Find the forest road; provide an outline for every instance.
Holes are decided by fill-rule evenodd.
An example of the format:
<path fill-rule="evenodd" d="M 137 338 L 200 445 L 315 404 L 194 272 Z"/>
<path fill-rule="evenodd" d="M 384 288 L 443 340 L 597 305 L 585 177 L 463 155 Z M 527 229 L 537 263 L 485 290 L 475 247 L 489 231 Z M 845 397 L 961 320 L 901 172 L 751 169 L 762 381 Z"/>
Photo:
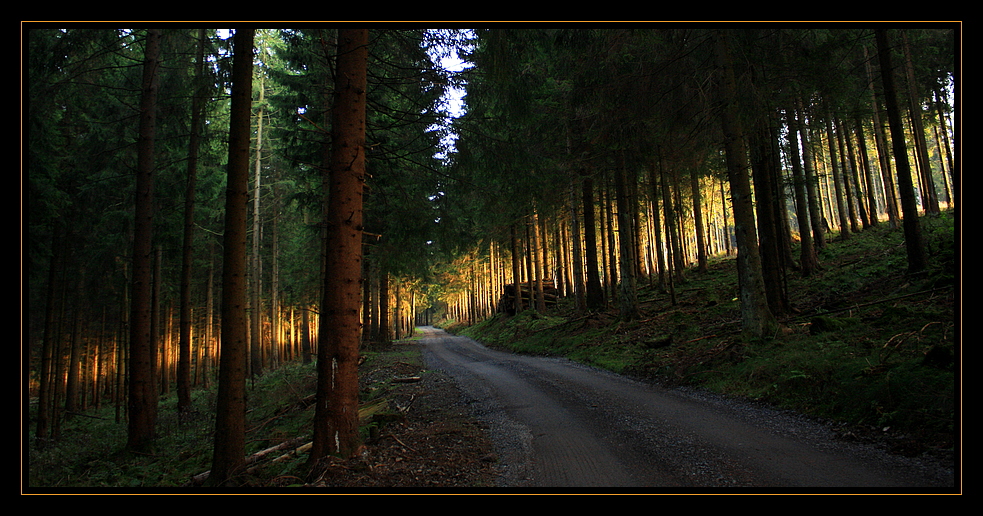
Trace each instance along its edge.
<path fill-rule="evenodd" d="M 478 419 L 486 424 L 496 448 L 499 468 L 498 487 L 565 488 L 623 488 L 627 490 L 659 492 L 689 488 L 762 488 L 766 490 L 876 493 L 895 492 L 953 492 L 954 478 L 952 466 L 890 455 L 876 448 L 835 439 L 833 432 L 823 426 L 789 413 L 689 390 L 662 388 L 558 358 L 523 356 L 494 350 L 466 337 L 454 336 L 433 327 L 422 327 L 423 337 L 420 343 L 427 366 L 453 376 Z"/>

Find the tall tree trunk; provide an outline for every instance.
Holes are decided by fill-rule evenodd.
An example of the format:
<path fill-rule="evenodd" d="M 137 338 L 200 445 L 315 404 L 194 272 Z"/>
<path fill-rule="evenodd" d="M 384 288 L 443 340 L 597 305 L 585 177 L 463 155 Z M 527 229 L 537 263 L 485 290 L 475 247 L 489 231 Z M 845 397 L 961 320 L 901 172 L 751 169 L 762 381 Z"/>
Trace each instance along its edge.
<path fill-rule="evenodd" d="M 840 170 L 841 172 L 839 176 L 845 199 L 845 204 L 850 225 L 851 232 L 855 233 L 860 230 L 857 218 L 857 214 L 854 201 L 853 189 L 851 185 L 851 178 L 853 174 L 853 156 L 847 152 L 845 140 L 850 140 L 846 134 L 845 128 L 841 120 L 837 119 L 833 122 L 835 127 L 841 165 Z"/>
<path fill-rule="evenodd" d="M 691 168 L 691 186 L 693 207 L 694 221 L 696 236 L 698 271 L 703 272 L 707 272 L 708 268 L 708 264 L 706 238 L 704 230 L 702 196 L 700 181 L 700 177 L 696 166 Z"/>
<path fill-rule="evenodd" d="M 906 66 L 907 85 L 909 108 L 911 113 L 913 138 L 917 160 L 921 164 L 922 176 L 922 193 L 923 205 L 927 213 L 939 214 L 940 210 L 936 188 L 931 168 L 922 116 L 923 112 L 921 104 L 917 96 L 917 87 L 915 81 L 914 71 L 907 31 L 901 28 Z"/>
<path fill-rule="evenodd" d="M 667 256 L 665 262 L 667 267 L 665 276 L 666 278 L 671 305 L 676 307 L 677 301 L 675 286 L 678 267 L 678 257 L 679 253 L 676 229 L 674 222 L 674 213 L 670 182 L 666 178 L 664 162 L 660 162 L 660 180 L 664 214 L 663 230 L 665 235 Z"/>
<path fill-rule="evenodd" d="M 582 182 L 583 225 L 585 266 L 586 270 L 586 306 L 588 311 L 597 311 L 603 309 L 605 304 L 604 288 L 601 283 L 600 267 L 598 259 L 599 253 L 597 242 L 597 236 L 593 177 L 585 176 Z"/>
<path fill-rule="evenodd" d="M 859 219 L 863 229 L 867 229 L 870 225 L 864 199 L 864 193 L 860 170 L 861 164 L 854 146 L 854 132 L 850 126 L 848 120 L 842 120 L 841 125 L 843 137 L 849 160 L 850 168 L 851 172 L 850 177 L 852 181 L 852 188 L 847 191 L 852 192 L 851 205 L 856 207 L 854 215 L 855 219 Z"/>
<path fill-rule="evenodd" d="M 744 148 L 743 130 L 739 114 L 734 73 L 728 40 L 724 31 L 717 31 L 716 54 L 720 71 L 719 86 L 723 108 L 721 117 L 725 144 L 725 154 L 728 176 L 731 187 L 738 257 L 737 259 L 743 332 L 753 336 L 760 337 L 771 334 L 778 324 L 769 308 L 762 276 L 760 258 L 756 241 L 756 231 L 747 158 Z"/>
<path fill-rule="evenodd" d="M 677 174 L 675 165 L 671 165 L 668 179 L 663 167 L 661 175 L 663 209 L 665 222 L 665 230 L 669 259 L 670 275 L 669 279 L 671 285 L 685 280 L 682 259 L 680 236 L 678 230 L 677 218 L 673 190 L 677 188 L 676 181 Z"/>
<path fill-rule="evenodd" d="M 872 227 L 878 224 L 879 215 L 872 176 L 863 121 L 858 115 L 855 119 L 855 129 L 857 138 L 858 148 L 857 152 L 860 158 L 860 168 L 862 175 L 861 179 L 866 186 L 864 190 L 866 194 L 866 205 L 865 209 L 868 218 L 868 222 Z"/>
<path fill-rule="evenodd" d="M 201 89 L 204 61 L 205 29 L 198 29 L 198 41 L 195 68 L 195 87 L 192 100 L 184 211 L 184 221 L 182 249 L 182 264 L 180 286 L 180 333 L 177 384 L 178 395 L 177 410 L 182 414 L 188 412 L 191 406 L 191 342 L 192 320 L 191 285 L 194 230 L 194 216 L 196 183 L 200 128 L 201 124 L 203 100 Z"/>
<path fill-rule="evenodd" d="M 378 342 L 385 344 L 391 342 L 391 334 L 390 307 L 391 303 L 390 286 L 390 276 L 387 270 L 379 270 L 378 296 L 379 300 L 379 325 Z"/>
<path fill-rule="evenodd" d="M 880 166 L 881 178 L 883 182 L 884 198 L 891 228 L 897 228 L 900 224 L 897 200 L 895 192 L 895 185 L 891 168 L 891 162 L 881 117 L 880 101 L 876 92 L 874 76 L 868 54 L 868 50 L 866 46 L 864 48 L 866 71 L 868 78 L 871 99 L 874 137 Z"/>
<path fill-rule="evenodd" d="M 610 190 L 609 180 L 606 176 L 602 190 L 602 208 L 607 221 L 606 235 L 603 237 L 607 239 L 607 270 L 606 274 L 607 280 L 607 293 L 606 302 L 613 303 L 618 296 L 617 292 L 619 280 L 619 262 L 618 260 L 619 252 L 617 240 L 617 236 L 621 229 L 615 215 L 614 203 Z"/>
<path fill-rule="evenodd" d="M 723 238 L 725 245 L 726 255 L 729 256 L 732 254 L 732 241 L 730 225 L 728 218 L 725 190 L 724 190 L 726 181 L 721 178 L 720 183 L 721 209 L 723 216 Z"/>
<path fill-rule="evenodd" d="M 264 85 L 261 76 L 258 84 L 259 96 L 259 106 L 256 116 L 257 122 L 254 167 L 252 226 L 252 250 L 250 272 L 250 302 L 251 306 L 250 315 L 250 356 L 251 374 L 257 376 L 262 374 L 264 365 L 262 343 L 262 311 L 261 307 L 262 287 L 262 264 L 260 256 L 260 246 L 262 239 L 262 230 L 260 210 L 262 157 Z"/>
<path fill-rule="evenodd" d="M 54 383 L 54 378 L 52 364 L 58 340 L 55 319 L 55 307 L 58 289 L 58 285 L 65 248 L 61 243 L 62 225 L 57 219 L 52 227 L 51 252 L 45 301 L 44 329 L 41 350 L 41 365 L 39 377 L 39 400 L 37 416 L 35 438 L 40 443 L 45 443 L 50 436 L 50 406 Z"/>
<path fill-rule="evenodd" d="M 215 290 L 215 270 L 214 247 L 212 247 L 209 258 L 208 279 L 206 295 L 205 333 L 203 354 L 205 362 L 202 373 L 203 385 L 208 386 L 211 384 L 213 371 L 216 362 L 219 356 L 214 336 L 214 311 L 215 302 L 214 298 Z"/>
<path fill-rule="evenodd" d="M 318 349 L 317 403 L 314 418 L 314 435 L 309 464 L 313 466 L 330 455 L 348 457 L 354 454 L 359 446 L 358 431 L 358 367 L 360 332 L 359 314 L 363 225 L 363 195 L 365 171 L 366 75 L 368 48 L 368 30 L 347 28 L 339 31 L 336 70 L 337 83 L 332 111 L 332 156 L 327 214 L 326 263 Z"/>
<path fill-rule="evenodd" d="M 155 436 L 156 405 L 158 397 L 153 375 L 153 351 L 154 339 L 151 331 L 153 264 L 154 175 L 155 161 L 154 151 L 156 122 L 156 102 L 160 61 L 160 30 L 150 29 L 147 33 L 140 108 L 139 137 L 137 148 L 136 208 L 134 217 L 132 297 L 130 324 L 130 362 L 128 412 L 129 418 L 127 448 L 133 451 L 146 452 L 150 447 Z"/>
<path fill-rule="evenodd" d="M 941 88 L 937 87 L 934 90 L 935 105 L 938 121 L 938 132 L 941 133 L 943 145 L 941 145 L 940 154 L 944 151 L 945 159 L 948 166 L 943 168 L 943 178 L 948 180 L 947 182 L 950 186 L 950 190 L 956 190 L 952 184 L 953 180 L 953 176 L 952 172 L 954 169 L 949 133 L 949 126 L 943 108 L 945 96 L 941 92 Z M 950 191 L 948 195 L 948 203 L 950 208 L 955 208 L 954 192 Z"/>
<path fill-rule="evenodd" d="M 633 240 L 632 218 L 625 176 L 624 163 L 623 161 L 616 167 L 615 176 L 616 197 L 618 216 L 620 261 L 619 262 L 620 277 L 619 290 L 619 308 L 621 321 L 632 321 L 639 317 L 636 283 L 635 246 Z"/>
<path fill-rule="evenodd" d="M 271 272 L 270 291 L 270 323 L 271 331 L 269 364 L 275 368 L 280 364 L 281 358 L 282 332 L 281 319 L 281 306 L 279 296 L 279 232 L 278 215 L 279 211 L 278 206 L 272 218 L 271 243 L 271 261 L 270 268 Z M 280 202 L 274 197 L 273 203 L 277 206 Z"/>
<path fill-rule="evenodd" d="M 226 199 L 222 289 L 220 366 L 217 399 L 215 440 L 212 466 L 208 481 L 212 485 L 223 485 L 239 473 L 244 464 L 245 440 L 245 385 L 248 354 L 247 239 L 248 190 L 251 108 L 252 70 L 254 30 L 237 29 L 233 39 L 233 61 Z"/>
<path fill-rule="evenodd" d="M 773 314 L 781 314 L 787 312 L 788 302 L 784 286 L 785 264 L 783 249 L 779 211 L 784 209 L 784 201 L 778 190 L 778 161 L 776 133 L 769 119 L 760 121 L 752 138 L 753 159 L 752 172 L 757 220 L 757 228 L 762 274 L 769 305 Z"/>
<path fill-rule="evenodd" d="M 310 332 L 310 308 L 306 306 L 301 309 L 300 341 L 302 360 L 303 364 L 309 364 L 311 361 L 313 352 L 311 343 Z"/>
<path fill-rule="evenodd" d="M 833 123 L 830 115 L 827 115 L 825 122 L 829 151 L 831 172 L 834 185 L 834 190 L 836 209 L 838 216 L 840 232 L 840 239 L 849 239 L 851 232 L 848 222 L 848 215 L 847 208 L 844 204 L 842 184 L 837 148 L 837 138 L 833 131 Z"/>
<path fill-rule="evenodd" d="M 570 203 L 570 228 L 572 244 L 572 265 L 573 287 L 575 299 L 575 306 L 578 313 L 587 310 L 585 270 L 584 265 L 584 252 L 582 244 L 583 240 L 578 206 L 582 206 L 579 194 L 582 189 L 583 179 L 576 178 L 571 184 Z M 594 258 L 596 266 L 596 253 Z"/>
<path fill-rule="evenodd" d="M 650 194 L 652 207 L 651 211 L 653 220 L 653 234 L 655 242 L 655 247 L 654 251 L 656 258 L 656 265 L 658 277 L 658 289 L 665 291 L 667 279 L 666 277 L 665 246 L 662 235 L 662 218 L 660 214 L 660 192 L 659 183 L 656 177 L 656 167 L 654 164 L 649 167 L 649 172 Z"/>
<path fill-rule="evenodd" d="M 543 243 L 537 210 L 534 206 L 530 224 L 532 235 L 531 245 L 532 249 L 535 281 L 533 285 L 535 293 L 536 310 L 542 314 L 546 309 L 544 293 L 543 278 L 545 268 L 545 264 L 543 258 Z"/>
<path fill-rule="evenodd" d="M 798 126 L 802 147 L 802 160 L 808 210 L 812 234 L 812 241 L 816 252 L 821 251 L 825 246 L 825 227 L 823 223 L 818 179 L 815 169 L 815 164 L 810 131 L 811 120 L 807 120 L 807 115 L 800 98 L 798 100 Z M 818 257 L 815 265 L 818 265 Z"/>
<path fill-rule="evenodd" d="M 72 328 L 69 343 L 69 359 L 67 365 L 67 373 L 65 389 L 64 411 L 66 420 L 71 419 L 78 410 L 78 405 L 80 393 L 79 389 L 81 370 L 82 345 L 82 305 L 84 301 L 81 297 L 83 290 L 83 274 L 80 270 L 74 279 L 74 295 L 72 317 Z"/>
<path fill-rule="evenodd" d="M 888 117 L 898 177 L 898 186 L 901 203 L 909 274 L 919 273 L 927 269 L 927 260 L 920 225 L 918 210 L 913 190 L 911 171 L 909 163 L 895 85 L 891 51 L 886 29 L 877 29 L 875 33 L 877 44 Z"/>
<path fill-rule="evenodd" d="M 790 131 L 788 135 L 793 178 L 796 214 L 800 239 L 800 273 L 805 277 L 810 276 L 817 267 L 818 258 L 813 244 L 812 227 L 809 203 L 806 188 L 807 179 L 801 162 L 799 135 L 805 133 L 802 129 L 803 123 L 801 114 L 797 115 L 792 111 L 788 114 Z M 803 135 L 801 143 L 803 148 L 808 144 Z"/>
<path fill-rule="evenodd" d="M 514 222 L 510 227 L 511 240 L 510 240 L 512 260 L 512 267 L 514 294 L 514 307 L 515 313 L 521 312 L 525 309 L 522 295 L 521 280 L 521 255 L 520 251 L 519 240 Z"/>

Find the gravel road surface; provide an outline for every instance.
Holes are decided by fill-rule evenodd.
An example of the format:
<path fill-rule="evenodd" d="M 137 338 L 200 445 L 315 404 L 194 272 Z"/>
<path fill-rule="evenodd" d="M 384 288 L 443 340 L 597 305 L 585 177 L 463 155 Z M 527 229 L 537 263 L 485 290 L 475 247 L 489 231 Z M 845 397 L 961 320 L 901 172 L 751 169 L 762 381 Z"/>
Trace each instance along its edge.
<path fill-rule="evenodd" d="M 765 490 L 882 493 L 918 493 L 955 492 L 953 468 L 935 462 L 890 455 L 877 448 L 836 439 L 829 427 L 786 412 L 686 389 L 666 389 L 562 359 L 516 355 L 490 349 L 466 337 L 454 336 L 433 327 L 425 327 L 421 345 L 428 368 L 441 370 L 453 377 L 467 398 L 476 417 L 486 423 L 497 450 L 500 487 L 565 488 L 620 488 L 639 491 L 668 491 L 686 488 L 752 488 Z"/>

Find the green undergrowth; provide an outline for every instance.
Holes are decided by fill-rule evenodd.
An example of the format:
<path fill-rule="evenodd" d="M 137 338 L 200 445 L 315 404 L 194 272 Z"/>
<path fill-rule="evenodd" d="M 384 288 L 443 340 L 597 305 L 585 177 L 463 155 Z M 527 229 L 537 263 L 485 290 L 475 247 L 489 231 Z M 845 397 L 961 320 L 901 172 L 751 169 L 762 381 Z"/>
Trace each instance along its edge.
<path fill-rule="evenodd" d="M 821 270 L 806 279 L 792 269 L 787 275 L 790 312 L 780 317 L 781 329 L 774 334 L 757 340 L 741 335 L 735 264 L 733 258 L 714 259 L 706 273 L 687 269 L 684 280 L 674 282 L 671 290 L 658 288 L 644 279 L 640 283 L 641 317 L 632 321 L 619 321 L 616 300 L 604 312 L 577 314 L 568 301 L 543 315 L 530 310 L 511 317 L 502 313 L 469 327 L 459 325 L 449 329 L 492 346 L 530 354 L 564 356 L 580 362 L 665 384 L 695 386 L 727 395 L 745 397 L 817 417 L 884 432 L 905 433 L 933 447 L 953 447 L 956 420 L 958 355 L 956 248 L 952 215 L 921 218 L 931 269 L 914 277 L 906 274 L 907 264 L 902 229 L 890 229 L 886 223 L 830 242 L 820 256 Z"/>
<path fill-rule="evenodd" d="M 40 442 L 34 438 L 34 427 L 24 426 L 25 469 L 21 484 L 26 492 L 53 490 L 59 492 L 105 488 L 176 488 L 190 486 L 192 478 L 210 470 L 215 425 L 216 382 L 193 389 L 192 410 L 185 417 L 178 418 L 175 393 L 162 396 L 158 406 L 157 437 L 150 452 L 139 454 L 126 451 L 126 415 L 116 418 L 117 407 L 111 405 L 88 409 L 62 423 L 58 438 Z M 247 381 L 246 448 L 247 456 L 289 441 L 299 446 L 310 441 L 317 373 L 313 363 L 289 362 Z M 367 441 L 384 425 L 393 420 L 395 409 L 389 403 L 394 385 L 389 380 L 403 370 L 416 371 L 421 359 L 414 346 L 394 346 L 383 350 L 371 347 L 363 352 L 362 405 L 360 409 L 362 440 Z M 290 454 L 284 452 L 272 454 L 286 460 L 264 462 L 261 470 L 241 477 L 242 484 L 257 487 L 302 484 L 306 471 L 306 453 Z M 31 403 L 26 420 L 33 422 L 36 407 Z"/>

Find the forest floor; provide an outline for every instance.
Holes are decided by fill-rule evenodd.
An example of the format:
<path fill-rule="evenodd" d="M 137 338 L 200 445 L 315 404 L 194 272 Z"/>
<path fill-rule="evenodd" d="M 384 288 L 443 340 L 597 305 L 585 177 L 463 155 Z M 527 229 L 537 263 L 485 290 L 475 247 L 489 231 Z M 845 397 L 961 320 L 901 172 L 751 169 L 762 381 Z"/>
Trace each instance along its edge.
<path fill-rule="evenodd" d="M 377 352 L 363 377 L 363 391 L 371 390 L 373 385 L 385 385 L 390 413 L 399 414 L 376 431 L 370 431 L 361 456 L 345 461 L 332 461 L 305 485 L 316 488 L 361 489 L 368 488 L 384 491 L 414 489 L 494 487 L 497 461 L 490 438 L 484 426 L 474 417 L 454 381 L 442 373 L 425 369 L 417 360 L 419 351 L 410 341 L 401 341 Z M 410 348 L 402 353 L 399 348 Z"/>
<path fill-rule="evenodd" d="M 468 335 L 489 346 L 524 353 L 563 356 L 647 381 L 704 389 L 727 396 L 736 396 L 829 421 L 843 439 L 875 443 L 893 453 L 954 461 L 960 453 L 959 379 L 961 346 L 959 334 L 959 253 L 951 214 L 923 220 L 932 270 L 916 277 L 906 276 L 902 231 L 882 227 L 860 233 L 848 241 L 833 241 L 820 257 L 824 270 L 806 280 L 788 274 L 793 312 L 782 318 L 782 333 L 758 342 L 739 337 L 735 266 L 730 258 L 713 262 L 708 273 L 687 272 L 687 281 L 675 285 L 675 298 L 645 283 L 641 285 L 642 319 L 629 323 L 618 322 L 616 308 L 583 316 L 564 304 L 543 315 L 527 311 L 511 317 L 499 315 L 470 327 L 448 323 L 447 330 Z M 288 363 L 249 381 L 247 452 L 254 455 L 279 445 L 286 446 L 251 465 L 239 484 L 254 490 L 300 488 L 299 492 L 400 492 L 417 489 L 428 493 L 495 486 L 499 464 L 489 434 L 449 376 L 427 368 L 412 338 L 366 349 L 360 375 L 364 407 L 362 453 L 349 461 L 334 460 L 308 471 L 305 454 L 290 451 L 309 441 L 315 368 L 310 364 Z M 193 418 L 177 419 L 173 394 L 161 399 L 157 443 L 153 453 L 139 456 L 122 452 L 126 428 L 118 407 L 91 408 L 61 424 L 59 439 L 37 444 L 32 435 L 33 404 L 25 400 L 22 493 L 102 492 L 123 487 L 129 493 L 162 488 L 204 492 L 196 481 L 210 466 L 215 388 L 195 389 Z"/>

